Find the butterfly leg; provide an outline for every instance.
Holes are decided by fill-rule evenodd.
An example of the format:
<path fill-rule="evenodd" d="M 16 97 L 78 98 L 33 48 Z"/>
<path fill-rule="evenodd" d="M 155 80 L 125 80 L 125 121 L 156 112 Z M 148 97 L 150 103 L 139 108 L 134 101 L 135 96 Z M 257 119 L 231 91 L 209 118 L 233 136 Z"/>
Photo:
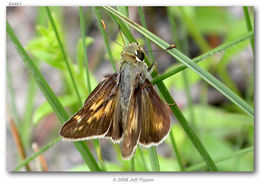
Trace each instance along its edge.
<path fill-rule="evenodd" d="M 175 103 L 168 103 L 169 106 L 173 106 L 177 104 Z"/>
<path fill-rule="evenodd" d="M 157 73 L 158 71 L 158 65 L 156 61 L 155 62 L 154 61 L 150 67 L 148 67 L 148 72 L 150 72 L 150 73 L 154 71 L 155 69 Z"/>

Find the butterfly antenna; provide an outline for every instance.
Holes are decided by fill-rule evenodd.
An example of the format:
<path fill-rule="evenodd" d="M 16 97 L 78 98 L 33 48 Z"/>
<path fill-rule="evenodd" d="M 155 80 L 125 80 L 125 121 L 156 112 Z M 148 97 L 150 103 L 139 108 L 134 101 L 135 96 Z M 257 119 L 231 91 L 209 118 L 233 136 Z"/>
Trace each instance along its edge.
<path fill-rule="evenodd" d="M 124 45 L 125 47 L 124 37 L 123 39 L 123 34 L 122 34 L 120 26 L 119 27 L 119 32 Z"/>
<path fill-rule="evenodd" d="M 104 20 L 101 19 L 100 21 L 102 26 L 104 29 L 106 33 L 110 38 L 110 39 L 122 47 L 125 47 L 123 45 L 113 39 L 112 37 L 108 32 L 106 28 L 106 26 Z"/>
<path fill-rule="evenodd" d="M 170 50 L 177 47 L 176 46 L 175 44 L 171 44 L 170 46 L 165 49 L 159 50 L 154 50 L 144 51 L 147 52 L 160 52 Z"/>
<path fill-rule="evenodd" d="M 175 44 L 172 44 L 167 48 L 164 50 L 170 50 L 177 47 L 176 46 Z"/>

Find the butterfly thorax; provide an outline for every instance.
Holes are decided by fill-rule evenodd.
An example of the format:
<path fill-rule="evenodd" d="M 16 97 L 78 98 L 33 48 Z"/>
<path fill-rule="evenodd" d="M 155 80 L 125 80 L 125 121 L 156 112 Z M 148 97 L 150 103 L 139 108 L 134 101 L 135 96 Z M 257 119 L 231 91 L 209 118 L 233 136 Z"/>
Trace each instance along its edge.
<path fill-rule="evenodd" d="M 119 82 L 120 80 L 119 87 L 120 93 L 122 97 L 123 104 L 122 105 L 123 108 L 126 109 L 128 105 L 128 102 L 132 89 L 134 89 L 137 83 L 146 81 L 145 80 L 145 79 L 149 79 L 147 76 L 148 72 L 145 63 L 138 62 L 134 64 L 130 62 L 126 61 L 123 61 L 120 65 L 119 71 L 120 75 L 120 77 Z"/>
<path fill-rule="evenodd" d="M 129 45 L 124 47 L 122 52 L 121 55 L 121 61 L 127 61 L 132 63 L 143 62 L 144 56 L 144 52 L 143 47 L 139 45 L 140 44 L 134 42 L 134 43 L 129 44 Z"/>

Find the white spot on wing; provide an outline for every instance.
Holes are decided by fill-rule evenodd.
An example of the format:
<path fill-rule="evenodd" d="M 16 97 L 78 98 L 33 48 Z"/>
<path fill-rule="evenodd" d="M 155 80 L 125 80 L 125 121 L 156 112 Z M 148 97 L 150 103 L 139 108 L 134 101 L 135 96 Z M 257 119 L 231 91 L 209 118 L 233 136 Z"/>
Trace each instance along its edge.
<path fill-rule="evenodd" d="M 82 124 L 79 128 L 78 126 L 78 131 L 82 130 L 83 126 Z"/>
<path fill-rule="evenodd" d="M 82 119 L 83 118 L 79 115 L 75 115 L 74 118 L 75 120 L 76 118 L 77 122 L 78 124 Z"/>

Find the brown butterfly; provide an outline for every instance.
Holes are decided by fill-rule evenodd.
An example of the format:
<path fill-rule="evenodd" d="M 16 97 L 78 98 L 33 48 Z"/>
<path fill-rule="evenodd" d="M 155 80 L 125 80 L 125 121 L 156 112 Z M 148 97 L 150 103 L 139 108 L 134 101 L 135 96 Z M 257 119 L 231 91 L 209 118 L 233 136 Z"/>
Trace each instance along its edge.
<path fill-rule="evenodd" d="M 170 118 L 167 108 L 154 89 L 150 81 L 150 72 L 152 68 L 148 68 L 144 61 L 144 49 L 137 43 L 132 43 L 123 48 L 120 63 L 115 74 L 107 75 L 104 78 L 89 96 L 86 100 L 83 107 L 66 122 L 62 127 L 59 134 L 65 139 L 72 140 L 85 140 L 104 137 L 105 138 L 109 138 L 114 142 L 119 142 L 122 140 L 121 152 L 123 159 L 130 159 L 133 155 L 138 144 L 146 148 L 151 146 L 160 144 L 166 137 L 170 130 Z"/>

